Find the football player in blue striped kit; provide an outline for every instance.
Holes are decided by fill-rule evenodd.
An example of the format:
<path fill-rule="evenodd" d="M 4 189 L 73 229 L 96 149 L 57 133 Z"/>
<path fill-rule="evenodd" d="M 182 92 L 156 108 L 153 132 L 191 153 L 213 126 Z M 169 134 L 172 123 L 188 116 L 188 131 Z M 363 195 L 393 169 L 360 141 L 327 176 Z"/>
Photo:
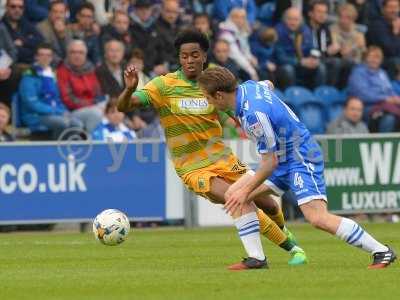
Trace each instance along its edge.
<path fill-rule="evenodd" d="M 200 87 L 210 103 L 214 104 L 217 109 L 224 111 L 233 110 L 241 125 L 250 138 L 255 140 L 261 160 L 258 170 L 253 175 L 247 174 L 234 183 L 225 194 L 225 207 L 231 214 L 249 202 L 248 197 L 252 191 L 261 186 L 265 186 L 266 191 L 280 195 L 286 190 L 292 190 L 305 217 L 314 227 L 335 235 L 347 243 L 360 248 L 370 253 L 373 257 L 373 261 L 369 268 L 374 269 L 386 267 L 396 260 L 396 255 L 391 248 L 378 242 L 359 225 L 351 219 L 334 215 L 327 210 L 327 200 L 323 173 L 324 167 L 322 151 L 305 126 L 288 106 L 276 96 L 270 86 L 262 82 L 248 81 L 238 86 L 235 76 L 225 68 L 217 67 L 205 70 L 198 80 Z"/>

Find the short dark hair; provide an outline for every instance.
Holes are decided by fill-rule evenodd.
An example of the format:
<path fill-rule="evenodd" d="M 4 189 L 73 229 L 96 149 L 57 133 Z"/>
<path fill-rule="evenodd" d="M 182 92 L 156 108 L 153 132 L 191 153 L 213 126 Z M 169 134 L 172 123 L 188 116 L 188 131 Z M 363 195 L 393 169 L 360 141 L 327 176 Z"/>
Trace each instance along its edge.
<path fill-rule="evenodd" d="M 208 14 L 206 13 L 196 13 L 195 15 L 194 13 L 193 20 L 193 21 L 199 18 L 206 18 L 210 24 L 211 22 L 211 20 Z"/>
<path fill-rule="evenodd" d="M 199 76 L 198 81 L 199 85 L 207 91 L 210 95 L 214 95 L 218 91 L 229 93 L 234 92 L 237 87 L 237 81 L 234 75 L 226 68 L 217 66 L 217 67 L 208 68 Z"/>
<path fill-rule="evenodd" d="M 329 8 L 329 5 L 327 1 L 325 0 L 312 0 L 308 5 L 309 11 L 312 11 L 315 7 L 315 6 L 319 5 L 323 5 Z"/>
<path fill-rule="evenodd" d="M 134 48 L 131 53 L 130 59 L 136 58 L 137 59 L 144 60 L 144 55 L 143 51 L 139 48 Z"/>
<path fill-rule="evenodd" d="M 122 10 L 115 10 L 112 17 L 112 19 L 113 23 L 118 15 L 121 15 L 126 16 L 129 20 L 129 16 L 128 13 Z"/>
<path fill-rule="evenodd" d="M 63 1 L 65 0 L 54 0 L 50 2 L 49 6 L 49 10 L 50 10 L 55 6 L 59 4 L 65 5 L 63 6 L 67 8 L 67 4 Z"/>
<path fill-rule="evenodd" d="M 35 49 L 35 54 L 38 54 L 39 50 L 42 49 L 48 49 L 53 51 L 54 53 L 54 50 L 51 44 L 46 42 L 41 42 L 43 43 L 39 43 Z"/>
<path fill-rule="evenodd" d="M 82 10 L 87 9 L 91 10 L 94 14 L 95 10 L 95 8 L 93 4 L 89 2 L 85 2 L 83 3 L 79 6 L 77 10 L 77 14 L 81 12 Z"/>
<path fill-rule="evenodd" d="M 363 105 L 363 101 L 359 98 L 355 96 L 349 96 L 346 100 L 344 104 L 345 109 L 349 104 L 351 101 L 355 100 L 361 102 Z"/>
<path fill-rule="evenodd" d="M 198 43 L 203 51 L 207 52 L 209 48 L 209 41 L 206 35 L 197 30 L 193 29 L 186 29 L 178 33 L 176 40 L 175 38 L 174 46 L 179 54 L 180 49 L 183 44 L 192 43 Z"/>

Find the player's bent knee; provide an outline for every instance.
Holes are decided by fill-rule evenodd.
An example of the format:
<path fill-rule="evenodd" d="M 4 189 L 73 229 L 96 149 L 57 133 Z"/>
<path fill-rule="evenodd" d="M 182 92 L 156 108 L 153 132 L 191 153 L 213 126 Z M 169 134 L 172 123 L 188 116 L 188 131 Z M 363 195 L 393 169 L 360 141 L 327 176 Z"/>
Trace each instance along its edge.
<path fill-rule="evenodd" d="M 279 205 L 270 195 L 265 195 L 267 196 L 259 197 L 253 201 L 254 202 L 258 208 L 259 208 L 268 214 L 273 215 L 277 214 L 280 210 L 280 206 Z"/>

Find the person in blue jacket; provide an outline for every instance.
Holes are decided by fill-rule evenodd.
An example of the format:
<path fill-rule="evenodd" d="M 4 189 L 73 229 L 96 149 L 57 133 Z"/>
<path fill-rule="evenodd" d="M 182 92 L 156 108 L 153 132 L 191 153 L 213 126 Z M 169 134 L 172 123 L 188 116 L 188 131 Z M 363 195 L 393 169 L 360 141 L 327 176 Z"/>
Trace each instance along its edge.
<path fill-rule="evenodd" d="M 30 128 L 33 132 L 45 129 L 51 130 L 53 139 L 58 139 L 63 132 L 68 128 L 74 127 L 79 128 L 83 127 L 81 121 L 71 116 L 61 101 L 60 95 L 56 80 L 55 73 L 50 66 L 53 56 L 53 50 L 49 44 L 40 44 L 36 51 L 35 58 L 35 62 L 32 67 L 25 72 L 20 83 L 18 92 L 20 101 L 21 120 L 24 125 Z"/>
<path fill-rule="evenodd" d="M 400 119 L 400 96 L 396 95 L 391 82 L 386 72 L 381 67 L 383 59 L 383 51 L 378 46 L 369 46 L 365 55 L 365 62 L 354 68 L 350 76 L 348 84 L 348 92 L 351 96 L 355 96 L 361 99 L 364 103 L 366 110 L 370 117 L 370 122 L 375 120 L 376 126 L 376 130 L 380 132 L 391 132 L 395 131 Z"/>
<path fill-rule="evenodd" d="M 320 60 L 320 53 L 314 44 L 311 29 L 305 24 L 303 24 L 303 18 L 300 10 L 294 6 L 284 12 L 283 21 L 275 27 L 278 34 L 278 41 L 276 45 L 276 58 L 277 64 L 281 66 L 278 71 L 279 75 L 280 87 L 284 89 L 288 86 L 297 84 L 306 86 L 310 89 L 325 83 L 326 71 L 324 64 Z"/>

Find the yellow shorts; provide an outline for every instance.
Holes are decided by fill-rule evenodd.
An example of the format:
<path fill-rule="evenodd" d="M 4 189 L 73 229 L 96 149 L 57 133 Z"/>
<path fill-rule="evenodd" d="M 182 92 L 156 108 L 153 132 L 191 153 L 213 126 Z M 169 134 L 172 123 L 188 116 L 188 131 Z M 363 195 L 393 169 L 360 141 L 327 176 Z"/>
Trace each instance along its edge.
<path fill-rule="evenodd" d="M 210 184 L 211 178 L 215 177 L 219 177 L 226 180 L 227 182 L 232 183 L 236 181 L 243 175 L 248 171 L 247 166 L 242 163 L 236 156 L 230 155 L 229 157 L 217 161 L 213 164 L 207 167 L 195 170 L 182 176 L 182 179 L 184 183 L 189 189 L 202 196 L 206 197 L 206 193 L 210 192 Z"/>

